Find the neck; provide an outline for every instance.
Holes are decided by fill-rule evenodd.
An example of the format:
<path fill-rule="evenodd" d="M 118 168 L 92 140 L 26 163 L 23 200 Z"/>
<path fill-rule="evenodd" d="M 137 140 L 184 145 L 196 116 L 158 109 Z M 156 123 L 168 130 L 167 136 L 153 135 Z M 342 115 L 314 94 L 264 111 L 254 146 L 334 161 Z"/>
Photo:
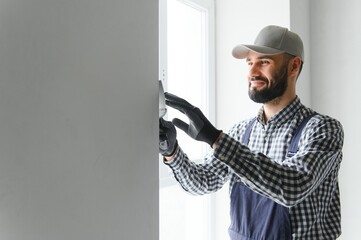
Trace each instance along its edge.
<path fill-rule="evenodd" d="M 280 111 L 288 105 L 295 99 L 296 95 L 297 94 L 290 94 L 289 96 L 285 95 L 278 97 L 268 102 L 263 105 L 264 115 L 264 120 L 266 124 L 270 118 L 271 118 Z"/>

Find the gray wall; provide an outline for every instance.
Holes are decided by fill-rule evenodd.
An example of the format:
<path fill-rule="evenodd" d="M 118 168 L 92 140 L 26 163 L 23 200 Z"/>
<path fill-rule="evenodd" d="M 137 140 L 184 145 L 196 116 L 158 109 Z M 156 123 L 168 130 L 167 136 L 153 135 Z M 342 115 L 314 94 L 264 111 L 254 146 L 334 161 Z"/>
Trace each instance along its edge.
<path fill-rule="evenodd" d="M 158 28 L 158 1 L 108 0 L 0 0 L 0 239 L 9 240 L 98 239 L 158 239 L 158 157 L 157 148 Z"/>
<path fill-rule="evenodd" d="M 297 81 L 297 94 L 300 98 L 303 104 L 307 106 L 311 106 L 312 99 L 311 98 L 311 69 L 312 67 L 310 63 L 311 62 L 310 41 L 310 5 L 309 0 L 301 0 L 303 1 L 295 0 L 289 0 L 290 8 L 289 18 L 290 20 L 290 29 L 298 33 L 302 39 L 304 46 L 304 53 L 305 57 L 302 72 L 299 77 Z"/>
<path fill-rule="evenodd" d="M 311 71 L 312 105 L 317 110 L 338 118 L 343 124 L 345 133 L 344 152 L 344 156 L 341 168 L 340 179 L 342 211 L 342 223 L 343 233 L 341 239 L 350 240 L 360 239 L 361 207 L 359 201 L 361 197 L 360 178 L 361 163 L 360 159 L 361 135 L 360 121 L 361 109 L 359 105 L 361 101 L 361 96 L 360 92 L 361 86 L 360 64 L 361 46 L 361 32 L 360 28 L 361 18 L 361 1 L 357 0 L 318 0 L 316 1 L 310 1 L 310 18 L 311 22 L 310 29 L 311 51 Z"/>

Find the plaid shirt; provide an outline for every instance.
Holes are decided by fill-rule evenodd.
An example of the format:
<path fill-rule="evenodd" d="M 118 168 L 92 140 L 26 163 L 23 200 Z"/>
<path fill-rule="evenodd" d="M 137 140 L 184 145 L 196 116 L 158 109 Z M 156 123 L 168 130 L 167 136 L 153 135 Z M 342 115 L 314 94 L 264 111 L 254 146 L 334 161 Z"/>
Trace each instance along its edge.
<path fill-rule="evenodd" d="M 242 145 L 241 140 L 249 120 L 238 123 L 219 141 L 220 146 L 206 156 L 202 164 L 196 164 L 190 161 L 182 149 L 178 149 L 173 160 L 169 164 L 176 179 L 186 191 L 196 195 L 201 195 L 217 191 L 230 179 L 230 190 L 235 181 L 241 181 L 251 189 L 256 192 L 272 199 L 276 202 L 289 208 L 293 234 L 293 239 L 318 240 L 325 239 L 329 240 L 336 239 L 341 233 L 340 198 L 338 184 L 338 172 L 342 158 L 343 132 L 341 124 L 336 120 L 324 115 L 318 114 L 311 118 L 305 127 L 300 138 L 298 151 L 293 157 L 285 157 L 293 134 L 304 118 L 314 112 L 302 104 L 297 96 L 294 101 L 274 116 L 265 125 L 263 119 L 263 107 L 259 112 L 256 123 L 253 127 L 248 146 Z"/>

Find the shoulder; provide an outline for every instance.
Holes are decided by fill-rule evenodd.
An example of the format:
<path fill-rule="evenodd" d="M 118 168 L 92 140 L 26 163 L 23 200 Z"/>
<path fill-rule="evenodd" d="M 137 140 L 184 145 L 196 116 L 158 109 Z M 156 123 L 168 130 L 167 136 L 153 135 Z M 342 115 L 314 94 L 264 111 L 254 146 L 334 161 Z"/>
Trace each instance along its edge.
<path fill-rule="evenodd" d="M 311 110 L 315 115 L 310 118 L 306 126 L 305 125 L 305 130 L 303 135 L 307 138 L 322 139 L 326 142 L 331 141 L 335 143 L 336 141 L 338 145 L 343 145 L 344 131 L 341 122 L 334 118 L 324 114 L 315 112 Z"/>
<path fill-rule="evenodd" d="M 316 111 L 310 108 L 303 106 L 302 107 L 297 113 L 299 121 L 303 121 L 306 117 L 312 116 L 308 121 L 308 126 L 320 126 L 318 127 L 325 126 L 343 130 L 342 124 L 336 119 L 332 117 L 322 113 Z"/>
<path fill-rule="evenodd" d="M 313 113 L 315 114 L 309 121 L 309 127 L 313 127 L 320 128 L 326 130 L 337 130 L 341 132 L 343 132 L 343 127 L 340 121 L 332 117 L 321 113 L 315 112 Z"/>

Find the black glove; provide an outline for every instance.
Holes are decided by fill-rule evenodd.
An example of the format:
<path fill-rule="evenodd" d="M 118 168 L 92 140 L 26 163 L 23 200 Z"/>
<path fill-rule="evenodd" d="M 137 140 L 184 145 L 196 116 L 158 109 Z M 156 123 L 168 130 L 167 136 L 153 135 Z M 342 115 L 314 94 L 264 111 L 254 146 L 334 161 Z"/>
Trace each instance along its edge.
<path fill-rule="evenodd" d="M 166 122 L 163 118 L 159 118 L 159 153 L 163 155 L 164 156 L 172 156 L 177 148 L 178 145 L 177 140 L 177 136 L 176 129 L 172 123 L 173 122 L 167 121 Z"/>
<path fill-rule="evenodd" d="M 172 121 L 175 126 L 181 129 L 185 132 L 191 137 L 196 140 L 206 142 L 212 147 L 213 144 L 217 139 L 222 131 L 215 128 L 203 114 L 200 109 L 192 105 L 185 100 L 174 95 L 169 93 L 165 93 L 166 103 L 167 105 L 176 109 L 183 113 L 188 117 L 190 121 L 189 125 L 179 119 L 176 118 Z"/>

